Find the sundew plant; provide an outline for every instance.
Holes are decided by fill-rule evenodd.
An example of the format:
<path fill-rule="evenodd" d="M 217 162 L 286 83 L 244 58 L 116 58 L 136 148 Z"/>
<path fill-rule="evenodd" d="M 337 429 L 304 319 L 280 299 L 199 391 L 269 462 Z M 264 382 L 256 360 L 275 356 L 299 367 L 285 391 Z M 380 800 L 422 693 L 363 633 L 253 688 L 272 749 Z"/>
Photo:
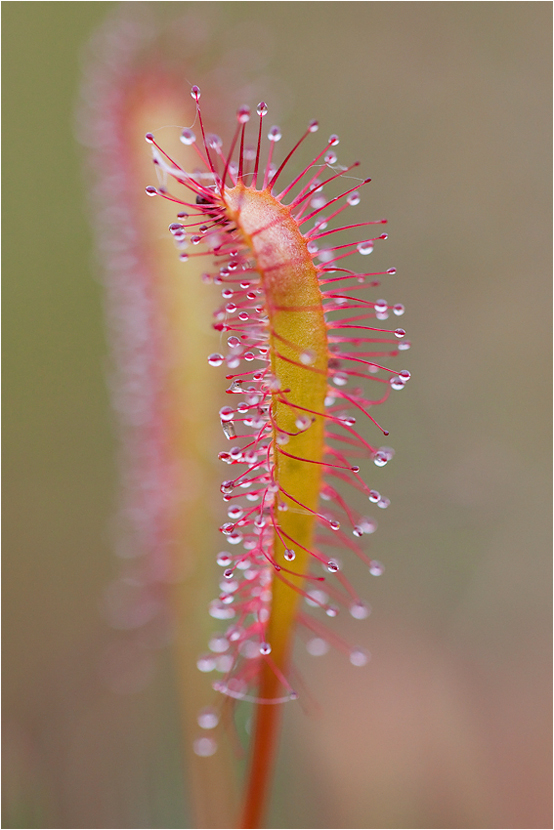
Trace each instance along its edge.
<path fill-rule="evenodd" d="M 411 373 L 388 362 L 410 347 L 403 328 L 387 327 L 385 320 L 403 315 L 403 305 L 366 297 L 368 287 L 375 289 L 396 271 L 355 270 L 388 235 L 381 231 L 386 219 L 353 221 L 352 213 L 361 200 L 360 191 L 371 180 L 357 176 L 358 161 L 344 168 L 337 159 L 337 134 L 317 145 L 311 162 L 292 172 L 300 144 L 313 140 L 319 124 L 312 120 L 299 140 L 279 157 L 280 128 L 266 128 L 267 103 L 258 103 L 252 136 L 246 128 L 252 116 L 247 105 L 238 108 L 236 129 L 228 147 L 203 123 L 198 86 L 191 87 L 196 112 L 194 123 L 180 132 L 186 158 L 164 146 L 163 133 L 147 132 L 159 183 L 146 186 L 146 195 L 166 200 L 175 212 L 170 226 L 184 282 L 191 263 L 202 263 L 202 283 L 218 287 L 223 300 L 213 313 L 213 325 L 226 349 L 206 355 L 205 372 L 224 366 L 228 402 L 218 410 L 225 447 L 218 455 L 224 470 L 220 488 L 226 514 L 221 524 L 222 545 L 216 555 L 222 578 L 208 611 L 221 625 L 221 632 L 211 637 L 208 652 L 198 656 L 199 671 L 213 677 L 211 696 L 197 713 L 197 731 L 190 739 L 199 765 L 218 754 L 232 727 L 232 710 L 242 700 L 254 708 L 254 722 L 239 827 L 263 826 L 283 706 L 299 698 L 298 676 L 290 658 L 295 636 L 302 629 L 310 654 L 324 654 L 330 646 L 337 647 L 354 666 L 364 667 L 370 655 L 340 637 L 331 621 L 343 608 L 360 621 L 368 616 L 370 608 L 347 577 L 349 555 L 358 556 L 376 577 L 384 567 L 371 557 L 363 540 L 377 529 L 373 508 L 386 509 L 390 500 L 378 490 L 378 470 L 392 459 L 394 450 L 383 442 L 388 434 L 374 409 L 407 384 Z M 368 515 L 362 514 L 350 503 L 349 488 L 354 488 L 368 500 Z M 360 471 L 365 459 L 373 460 L 375 472 L 367 482 Z M 237 816 L 228 816 L 228 826 L 235 826 Z"/>

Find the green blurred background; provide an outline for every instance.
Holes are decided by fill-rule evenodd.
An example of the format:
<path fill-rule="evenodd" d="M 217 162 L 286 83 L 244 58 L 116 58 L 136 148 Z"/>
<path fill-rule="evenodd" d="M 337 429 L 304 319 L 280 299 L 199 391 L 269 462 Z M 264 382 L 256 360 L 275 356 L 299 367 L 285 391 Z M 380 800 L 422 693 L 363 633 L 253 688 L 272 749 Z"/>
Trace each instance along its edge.
<path fill-rule="evenodd" d="M 308 714 L 288 708 L 270 827 L 550 827 L 551 823 L 550 559 L 551 265 L 551 4 L 542 2 L 154 3 L 160 14 L 177 15 L 189 8 L 206 15 L 228 47 L 250 47 L 279 95 L 281 124 L 291 141 L 311 117 L 319 117 L 323 136 L 335 131 L 341 136 L 340 161 L 358 158 L 373 181 L 364 194 L 364 217 L 390 219 L 385 266 L 396 265 L 399 274 L 382 289 L 385 297 L 408 307 L 403 322 L 415 347 L 402 360 L 414 378 L 382 415 L 398 455 L 379 478 L 392 503 L 371 548 L 388 570 L 376 581 L 359 568 L 360 585 L 375 609 L 367 623 L 337 622 L 340 632 L 372 650 L 368 669 L 345 668 L 343 656 L 301 657 L 305 680 L 320 708 Z M 102 684 L 98 666 L 114 635 L 98 611 L 103 589 L 117 570 L 108 532 L 117 494 L 116 443 L 105 378 L 108 351 L 82 175 L 82 151 L 74 137 L 74 112 L 81 80 L 80 55 L 91 34 L 116 8 L 115 2 L 8 2 L 3 4 L 4 134 L 4 592 L 4 827 L 185 827 L 176 707 L 169 653 L 163 651 L 150 683 L 133 695 L 116 695 Z"/>

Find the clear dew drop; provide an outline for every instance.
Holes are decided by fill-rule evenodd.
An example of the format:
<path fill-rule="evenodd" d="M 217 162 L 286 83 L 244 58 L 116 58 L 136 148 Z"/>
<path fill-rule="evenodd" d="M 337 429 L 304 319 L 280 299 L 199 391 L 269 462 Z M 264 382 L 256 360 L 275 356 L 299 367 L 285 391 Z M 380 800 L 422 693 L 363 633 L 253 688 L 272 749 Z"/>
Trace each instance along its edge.
<path fill-rule="evenodd" d="M 216 560 L 217 564 L 224 567 L 229 565 L 232 560 L 230 554 L 227 552 L 223 551 L 218 554 Z"/>
<path fill-rule="evenodd" d="M 219 717 L 213 708 L 203 708 L 199 713 L 197 717 L 197 721 L 199 726 L 204 729 L 212 729 L 217 726 L 219 721 Z"/>
<path fill-rule="evenodd" d="M 196 85 L 191 86 L 191 97 L 197 102 L 200 100 L 201 94 L 200 88 Z"/>
<path fill-rule="evenodd" d="M 211 655 L 204 655 L 198 658 L 196 665 L 199 670 L 204 673 L 210 672 L 214 670 L 216 665 L 216 661 L 214 657 L 210 654 Z"/>
<path fill-rule="evenodd" d="M 397 347 L 399 351 L 409 350 L 411 346 L 411 342 L 409 341 L 405 341 L 401 343 L 397 345 Z"/>
<path fill-rule="evenodd" d="M 377 528 L 377 523 L 373 519 L 366 517 L 361 517 L 358 523 L 354 528 L 353 534 L 359 537 L 365 534 L 371 534 L 375 532 Z"/>
<path fill-rule="evenodd" d="M 351 604 L 349 611 L 352 617 L 356 619 L 364 619 L 368 617 L 370 613 L 370 607 L 366 602 L 358 601 Z"/>
<path fill-rule="evenodd" d="M 204 737 L 196 739 L 193 743 L 193 749 L 195 754 L 201 757 L 209 757 L 215 754 L 217 750 L 217 742 L 213 738 Z"/>
<path fill-rule="evenodd" d="M 329 138 L 328 142 L 330 146 L 335 146 L 339 144 L 340 140 L 337 134 L 332 134 Z"/>
<path fill-rule="evenodd" d="M 387 274 L 391 275 L 395 275 L 397 273 L 397 269 L 395 268 L 391 268 L 387 269 Z"/>
<path fill-rule="evenodd" d="M 332 379 L 334 384 L 337 386 L 345 386 L 348 382 L 348 375 L 344 372 L 335 372 Z"/>
<path fill-rule="evenodd" d="M 312 607 L 319 607 L 327 602 L 329 596 L 324 592 L 318 589 L 314 589 L 307 592 L 305 599 L 306 604 Z"/>
<path fill-rule="evenodd" d="M 259 645 L 254 642 L 250 640 L 245 640 L 239 645 L 239 650 L 242 655 L 248 659 L 254 659 L 259 656 L 260 650 Z"/>
<path fill-rule="evenodd" d="M 268 110 L 266 103 L 262 101 L 258 104 L 257 108 L 257 112 L 258 116 L 263 117 L 267 114 Z"/>
<path fill-rule="evenodd" d="M 154 196 L 158 195 L 158 192 L 156 188 L 152 186 L 147 186 L 145 189 L 146 194 L 151 197 Z"/>
<path fill-rule="evenodd" d="M 221 366 L 224 361 L 224 356 L 218 353 L 214 353 L 208 356 L 208 362 L 210 366 Z"/>
<path fill-rule="evenodd" d="M 373 242 L 370 240 L 361 242 L 357 245 L 357 249 L 360 254 L 365 256 L 371 254 L 373 250 Z"/>
<path fill-rule="evenodd" d="M 154 138 L 153 134 L 149 132 L 150 133 L 146 133 L 145 137 L 145 141 L 148 143 L 153 144 L 154 142 Z"/>
<path fill-rule="evenodd" d="M 381 496 L 379 492 L 375 490 L 371 490 L 368 497 L 369 501 L 376 503 L 380 501 Z"/>
<path fill-rule="evenodd" d="M 238 122 L 242 124 L 247 123 L 250 119 L 250 109 L 247 105 L 243 105 L 238 109 L 237 114 L 237 118 Z"/>
<path fill-rule="evenodd" d="M 209 615 L 215 619 L 232 619 L 235 615 L 234 609 L 225 607 L 225 606 L 217 601 L 209 605 Z"/>
<path fill-rule="evenodd" d="M 383 574 L 384 570 L 384 565 L 380 562 L 376 560 L 372 560 L 371 564 L 369 567 L 369 572 L 374 576 L 379 576 Z"/>
<path fill-rule="evenodd" d="M 375 312 L 379 314 L 383 314 L 387 311 L 388 307 L 386 300 L 382 299 L 378 300 L 374 303 L 374 308 Z"/>
<path fill-rule="evenodd" d="M 332 618 L 336 617 L 338 615 L 339 611 L 338 607 L 331 605 L 329 605 L 325 610 L 326 615 Z"/>
<path fill-rule="evenodd" d="M 220 150 L 223 145 L 223 142 L 220 136 L 216 134 L 209 134 L 207 137 L 207 143 L 210 148 L 216 150 Z"/>
<path fill-rule="evenodd" d="M 268 134 L 268 139 L 273 142 L 277 142 L 281 139 L 282 135 L 280 128 L 277 126 L 272 126 Z"/>
<path fill-rule="evenodd" d="M 313 120 L 309 122 L 308 128 L 309 132 L 313 133 L 316 132 L 319 128 L 319 124 L 317 120 Z"/>
<path fill-rule="evenodd" d="M 294 560 L 296 556 L 295 551 L 292 549 L 286 549 L 284 553 L 284 558 L 289 562 Z"/>
<path fill-rule="evenodd" d="M 228 440 L 233 440 L 236 436 L 236 432 L 234 424 L 231 422 L 225 422 L 223 420 L 221 424 L 223 432 L 225 436 Z"/>
<path fill-rule="evenodd" d="M 304 416 L 299 416 L 295 421 L 296 428 L 301 431 L 305 431 L 311 426 L 312 422 L 311 418 Z"/>
<path fill-rule="evenodd" d="M 390 501 L 391 500 L 386 497 L 382 497 L 377 501 L 377 506 L 382 509 L 386 509 L 390 505 Z"/>
<path fill-rule="evenodd" d="M 390 378 L 389 383 L 392 389 L 396 391 L 402 390 L 405 385 L 405 381 L 398 376 L 394 376 Z"/>
<path fill-rule="evenodd" d="M 336 520 L 332 520 L 328 522 L 329 526 L 332 530 L 337 531 L 340 529 L 340 524 L 341 523 Z"/>
<path fill-rule="evenodd" d="M 388 459 L 385 454 L 381 452 L 377 452 L 373 459 L 375 465 L 379 467 L 384 467 L 388 463 Z"/>
<path fill-rule="evenodd" d="M 326 568 L 329 573 L 335 573 L 339 571 L 339 565 L 335 560 L 331 559 L 327 562 Z"/>
<path fill-rule="evenodd" d="M 223 242 L 223 237 L 220 233 L 216 232 L 211 232 L 204 237 L 204 241 L 211 250 L 215 250 L 221 246 Z M 203 232 L 207 230 L 207 226 L 202 226 L 198 229 Z M 215 278 L 214 280 L 214 284 L 219 284 Z"/>
<path fill-rule="evenodd" d="M 322 656 L 326 654 L 329 650 L 329 646 L 328 642 L 323 639 L 319 637 L 314 637 L 309 640 L 306 644 L 306 649 L 310 655 L 315 656 Z"/>
<path fill-rule="evenodd" d="M 225 674 L 227 674 L 231 669 L 233 665 L 235 659 L 233 655 L 229 654 L 218 655 L 216 662 L 216 670 Z"/>
<path fill-rule="evenodd" d="M 259 650 L 262 655 L 267 655 L 271 653 L 271 646 L 270 644 L 266 642 L 262 642 L 260 645 Z"/>
<path fill-rule="evenodd" d="M 359 667 L 364 666 L 368 663 L 369 659 L 369 654 L 361 649 L 355 648 L 351 650 L 349 657 L 351 664 Z"/>
<path fill-rule="evenodd" d="M 217 653 L 222 653 L 227 651 L 229 647 L 229 641 L 225 637 L 219 636 L 215 636 L 210 639 L 209 644 L 210 651 Z"/>
<path fill-rule="evenodd" d="M 270 391 L 275 392 L 279 391 L 281 388 L 281 381 L 278 377 L 271 375 L 267 375 L 266 382 L 268 387 Z"/>
<path fill-rule="evenodd" d="M 194 132 L 188 128 L 184 128 L 180 136 L 180 141 L 184 144 L 190 146 L 196 142 L 196 137 Z"/>
<path fill-rule="evenodd" d="M 310 366 L 314 364 L 316 360 L 316 354 L 311 350 L 304 350 L 300 355 L 300 361 L 302 364 Z"/>
<path fill-rule="evenodd" d="M 397 316 L 402 316 L 405 312 L 405 307 L 401 304 L 395 304 L 393 307 L 393 313 Z"/>
<path fill-rule="evenodd" d="M 398 338 L 400 339 L 404 337 L 405 337 L 406 333 L 404 329 L 399 328 L 394 331 L 394 335 Z"/>
<path fill-rule="evenodd" d="M 354 206 L 359 204 L 360 202 L 360 195 L 358 191 L 353 192 L 347 196 L 346 200 L 349 205 Z"/>
<path fill-rule="evenodd" d="M 270 614 L 269 609 L 266 607 L 262 607 L 258 613 L 258 618 L 260 623 L 265 623 L 268 621 Z"/>
<path fill-rule="evenodd" d="M 311 207 L 315 209 L 319 209 L 323 207 L 327 202 L 326 197 L 322 194 L 316 194 L 312 199 L 310 203 Z"/>
<path fill-rule="evenodd" d="M 230 406 L 225 406 L 220 409 L 219 414 L 221 421 L 231 421 L 234 415 L 234 411 Z"/>

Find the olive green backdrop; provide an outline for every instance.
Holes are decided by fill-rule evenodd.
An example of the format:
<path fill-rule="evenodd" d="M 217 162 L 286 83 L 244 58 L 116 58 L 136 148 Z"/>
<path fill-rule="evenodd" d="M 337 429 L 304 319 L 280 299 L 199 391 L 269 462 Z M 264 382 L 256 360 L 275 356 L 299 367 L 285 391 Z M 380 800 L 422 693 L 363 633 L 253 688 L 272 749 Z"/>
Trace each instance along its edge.
<path fill-rule="evenodd" d="M 279 94 L 281 121 L 289 145 L 311 117 L 320 117 L 323 135 L 340 133 L 340 162 L 357 158 L 373 180 L 362 203 L 365 218 L 389 217 L 386 263 L 399 271 L 382 293 L 408 307 L 403 322 L 415 347 L 401 359 L 414 378 L 383 414 L 398 455 L 380 478 L 392 502 L 372 548 L 388 569 L 380 581 L 358 571 L 374 615 L 364 624 L 344 622 L 339 630 L 371 649 L 373 661 L 362 673 L 348 672 L 341 656 L 302 657 L 307 685 L 321 706 L 319 714 L 288 710 L 271 821 L 273 827 L 550 827 L 550 561 L 551 61 L 551 3 L 232 2 L 191 4 L 233 44 L 267 55 L 266 74 Z M 118 4 L 100 2 L 7 2 L 3 3 L 3 101 L 4 591 L 4 827 L 185 827 L 188 821 L 182 794 L 178 728 L 169 654 L 162 652 L 152 681 L 136 695 L 116 696 L 101 684 L 98 661 L 113 636 L 98 612 L 102 590 L 117 570 L 108 533 L 117 491 L 116 445 L 105 380 L 106 351 L 101 288 L 95 270 L 74 119 L 83 44 Z M 178 14 L 188 3 L 158 3 L 163 14 Z"/>

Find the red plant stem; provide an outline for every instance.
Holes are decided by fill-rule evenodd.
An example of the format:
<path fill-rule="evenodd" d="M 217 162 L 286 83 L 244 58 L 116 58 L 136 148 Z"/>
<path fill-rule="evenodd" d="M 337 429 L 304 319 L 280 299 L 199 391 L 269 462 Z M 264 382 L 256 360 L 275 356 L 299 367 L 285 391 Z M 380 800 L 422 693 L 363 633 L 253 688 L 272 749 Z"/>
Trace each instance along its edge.
<path fill-rule="evenodd" d="M 260 828 L 268 795 L 277 746 L 277 737 L 282 714 L 282 704 L 272 705 L 258 704 L 256 715 L 255 733 L 244 803 L 244 809 L 240 828 Z M 265 698 L 271 698 L 277 695 L 280 683 L 270 667 L 266 664 L 263 669 L 263 675 L 259 694 Z"/>
<path fill-rule="evenodd" d="M 257 704 L 254 728 L 254 735 L 243 805 L 243 811 L 240 828 L 260 828 L 266 809 L 266 804 L 269 793 L 278 742 L 279 729 L 282 717 L 283 703 L 273 705 Z M 282 693 L 282 682 L 271 666 L 269 661 L 264 660 L 262 665 L 259 689 L 260 698 L 266 700 L 278 698 Z M 291 640 L 290 636 L 286 641 L 278 642 L 272 654 L 272 662 L 279 666 L 287 666 Z"/>

